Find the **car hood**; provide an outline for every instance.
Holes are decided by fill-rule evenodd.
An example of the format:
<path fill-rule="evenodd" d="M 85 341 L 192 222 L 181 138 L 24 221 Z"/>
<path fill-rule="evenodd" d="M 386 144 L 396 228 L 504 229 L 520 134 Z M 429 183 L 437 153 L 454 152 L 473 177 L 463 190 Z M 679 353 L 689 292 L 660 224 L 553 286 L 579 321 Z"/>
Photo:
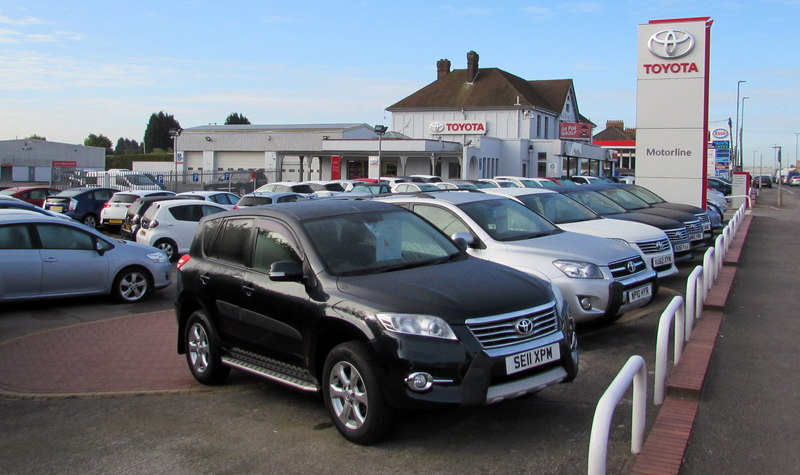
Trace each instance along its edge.
<path fill-rule="evenodd" d="M 455 324 L 463 323 L 465 319 L 513 312 L 553 302 L 552 291 L 548 283 L 501 265 L 475 258 L 468 259 L 442 264 L 361 276 L 337 277 L 336 287 L 342 293 L 358 301 L 358 305 L 367 307 L 377 312 L 383 311 L 435 315 Z"/>
<path fill-rule="evenodd" d="M 677 211 L 689 213 L 694 215 L 703 213 L 707 212 L 705 210 L 699 207 L 685 204 L 677 203 L 673 203 L 667 202 L 665 203 L 659 203 L 651 205 L 657 208 L 669 209 Z"/>
<path fill-rule="evenodd" d="M 572 232 L 564 232 L 527 240 L 505 242 L 493 253 L 491 248 L 487 254 L 487 258 L 514 267 L 520 266 L 533 268 L 550 274 L 557 270 L 551 263 L 555 260 L 575 260 L 607 267 L 609 263 L 638 256 L 638 252 L 628 245 L 603 238 Z"/>
<path fill-rule="evenodd" d="M 685 227 L 685 226 L 681 221 L 653 214 L 649 214 L 634 212 L 618 213 L 604 216 L 609 219 L 637 222 L 657 227 L 663 230 L 668 230 Z"/>
<path fill-rule="evenodd" d="M 565 230 L 573 232 L 587 234 L 604 238 L 618 238 L 623 239 L 631 243 L 637 241 L 665 238 L 665 234 L 659 229 L 649 225 L 637 222 L 631 221 L 614 220 L 604 218 L 571 223 L 561 223 L 558 226 Z"/>
<path fill-rule="evenodd" d="M 694 214 L 687 212 L 665 208 L 653 207 L 638 209 L 635 212 L 660 216 L 677 220 L 682 222 L 697 221 L 698 219 Z"/>

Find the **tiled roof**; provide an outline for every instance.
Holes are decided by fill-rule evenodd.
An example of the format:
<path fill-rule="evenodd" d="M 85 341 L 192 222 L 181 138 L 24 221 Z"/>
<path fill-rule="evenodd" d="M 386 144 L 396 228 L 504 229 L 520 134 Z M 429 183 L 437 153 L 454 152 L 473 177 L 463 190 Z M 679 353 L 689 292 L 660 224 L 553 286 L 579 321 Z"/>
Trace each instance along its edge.
<path fill-rule="evenodd" d="M 482 108 L 512 107 L 516 105 L 531 106 L 560 113 L 561 109 L 553 109 L 553 99 L 546 100 L 530 82 L 497 68 L 480 68 L 474 82 L 468 83 L 468 69 L 457 69 L 450 72 L 407 97 L 387 108 L 388 111 L 415 109 Z M 563 98 L 560 102 L 563 106 Z"/>
<path fill-rule="evenodd" d="M 626 129 L 615 127 L 607 127 L 606 129 L 593 136 L 593 140 L 598 141 L 628 141 L 635 140 L 635 129 Z"/>

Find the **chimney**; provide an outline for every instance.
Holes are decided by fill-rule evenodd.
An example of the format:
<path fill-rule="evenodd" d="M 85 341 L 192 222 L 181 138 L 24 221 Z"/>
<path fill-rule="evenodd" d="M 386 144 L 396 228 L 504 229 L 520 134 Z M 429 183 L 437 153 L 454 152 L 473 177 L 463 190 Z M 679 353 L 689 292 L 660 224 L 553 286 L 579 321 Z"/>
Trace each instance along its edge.
<path fill-rule="evenodd" d="M 620 120 L 608 120 L 606 126 L 606 128 L 612 128 L 623 129 L 624 131 L 624 121 Z"/>
<path fill-rule="evenodd" d="M 451 62 L 446 59 L 440 59 L 437 63 L 437 81 L 445 77 L 450 71 Z"/>
<path fill-rule="evenodd" d="M 474 82 L 477 76 L 479 69 L 478 65 L 479 55 L 473 51 L 469 51 L 467 54 L 467 59 L 468 81 L 470 83 Z"/>

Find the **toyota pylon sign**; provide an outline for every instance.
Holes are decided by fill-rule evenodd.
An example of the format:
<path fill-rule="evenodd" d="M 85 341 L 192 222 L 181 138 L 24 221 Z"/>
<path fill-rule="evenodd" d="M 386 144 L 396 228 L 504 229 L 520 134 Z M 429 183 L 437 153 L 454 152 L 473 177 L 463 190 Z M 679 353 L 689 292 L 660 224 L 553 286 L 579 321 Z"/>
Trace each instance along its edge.
<path fill-rule="evenodd" d="M 636 141 L 636 183 L 650 189 L 670 201 L 705 207 L 705 184 L 707 173 L 708 98 L 711 20 L 707 17 L 667 20 L 654 20 L 638 27 L 638 49 Z"/>

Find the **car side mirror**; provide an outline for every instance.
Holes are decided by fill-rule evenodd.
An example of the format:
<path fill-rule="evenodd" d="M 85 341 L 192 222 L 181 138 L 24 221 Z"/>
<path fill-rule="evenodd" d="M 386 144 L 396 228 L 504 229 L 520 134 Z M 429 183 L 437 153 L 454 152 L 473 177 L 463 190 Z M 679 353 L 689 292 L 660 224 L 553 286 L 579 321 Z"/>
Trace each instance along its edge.
<path fill-rule="evenodd" d="M 271 264 L 269 272 L 269 276 L 270 280 L 278 282 L 300 282 L 302 279 L 304 274 L 303 272 L 302 263 L 296 261 L 286 260 L 284 261 L 277 261 Z"/>
<path fill-rule="evenodd" d="M 106 247 L 102 241 L 95 241 L 95 248 L 97 253 L 101 256 L 103 256 L 108 249 Z"/>
<path fill-rule="evenodd" d="M 457 232 L 452 235 L 451 238 L 461 250 L 465 251 L 469 248 L 474 246 L 476 242 L 475 238 L 470 232 Z"/>

